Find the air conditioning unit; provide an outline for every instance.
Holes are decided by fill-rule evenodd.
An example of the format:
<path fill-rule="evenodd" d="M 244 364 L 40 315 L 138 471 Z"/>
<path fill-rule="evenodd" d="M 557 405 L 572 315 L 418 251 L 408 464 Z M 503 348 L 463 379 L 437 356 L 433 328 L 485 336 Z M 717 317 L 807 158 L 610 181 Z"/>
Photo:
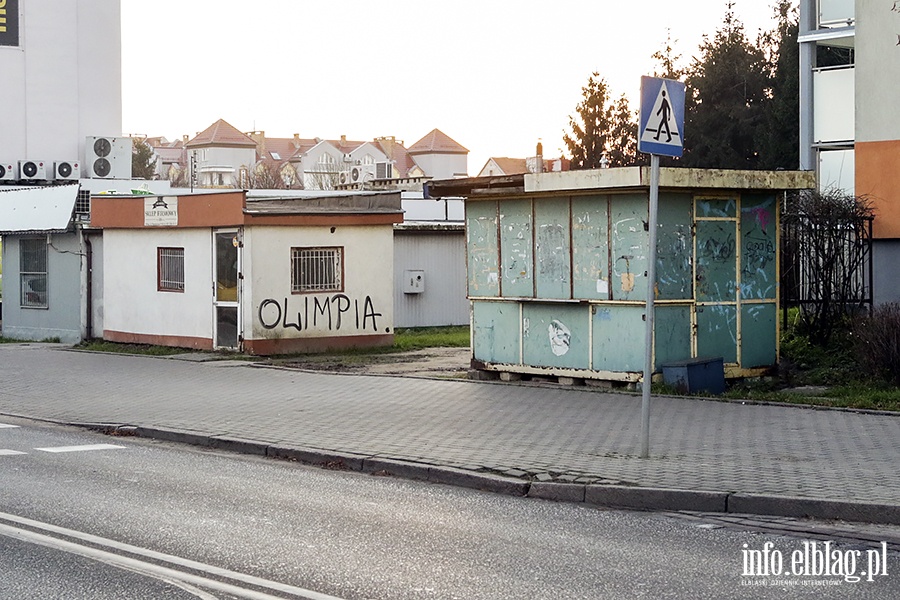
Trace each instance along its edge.
<path fill-rule="evenodd" d="M 340 172 L 338 177 L 340 186 L 341 185 L 345 185 L 349 183 L 350 179 L 350 173 L 347 171 L 343 171 L 345 172 Z"/>
<path fill-rule="evenodd" d="M 87 136 L 85 146 L 85 169 L 87 177 L 91 178 L 112 179 L 130 179 L 132 175 L 132 142 L 130 137 L 109 137 Z"/>
<path fill-rule="evenodd" d="M 81 175 L 80 171 L 81 167 L 79 161 L 56 161 L 54 164 L 54 168 L 53 172 L 56 180 L 65 180 L 69 181 L 79 179 Z"/>
<path fill-rule="evenodd" d="M 0 181 L 12 181 L 16 180 L 16 173 L 13 165 L 8 163 L 0 163 Z"/>
<path fill-rule="evenodd" d="M 376 179 L 389 179 L 393 178 L 393 164 L 389 162 L 377 162 L 376 165 Z"/>
<path fill-rule="evenodd" d="M 375 165 L 369 164 L 364 165 L 357 165 L 350 168 L 350 183 L 362 183 L 365 181 L 375 178 L 375 173 L 376 169 Z"/>
<path fill-rule="evenodd" d="M 26 160 L 18 160 L 19 174 L 19 179 L 24 180 L 47 180 L 47 166 L 45 161 L 37 160 Z"/>

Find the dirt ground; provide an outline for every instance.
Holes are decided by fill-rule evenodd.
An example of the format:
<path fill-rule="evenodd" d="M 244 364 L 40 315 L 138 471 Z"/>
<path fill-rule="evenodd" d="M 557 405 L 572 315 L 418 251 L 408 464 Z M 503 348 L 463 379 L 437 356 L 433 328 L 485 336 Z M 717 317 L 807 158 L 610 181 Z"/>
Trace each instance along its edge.
<path fill-rule="evenodd" d="M 307 370 L 332 372 L 448 378 L 466 378 L 470 363 L 470 348 L 428 348 L 413 351 L 379 354 L 310 355 L 277 360 L 272 362 L 284 366 Z"/>

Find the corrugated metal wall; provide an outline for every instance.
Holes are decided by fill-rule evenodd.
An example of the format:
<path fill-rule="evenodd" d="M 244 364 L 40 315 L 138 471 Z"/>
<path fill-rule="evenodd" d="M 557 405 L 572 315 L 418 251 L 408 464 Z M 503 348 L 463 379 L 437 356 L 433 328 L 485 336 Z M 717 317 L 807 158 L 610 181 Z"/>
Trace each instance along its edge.
<path fill-rule="evenodd" d="M 412 231 L 394 230 L 394 305 L 395 327 L 412 327 L 458 325 L 469 325 L 469 305 L 466 295 L 466 270 L 465 233 L 461 229 L 454 231 Z M 404 293 L 407 283 L 406 271 L 424 271 L 424 291 L 420 293 Z"/>

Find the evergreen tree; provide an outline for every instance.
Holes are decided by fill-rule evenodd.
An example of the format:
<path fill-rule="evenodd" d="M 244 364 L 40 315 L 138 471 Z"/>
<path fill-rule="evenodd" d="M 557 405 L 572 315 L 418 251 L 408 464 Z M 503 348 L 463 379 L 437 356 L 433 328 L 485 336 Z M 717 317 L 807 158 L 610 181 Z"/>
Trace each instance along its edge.
<path fill-rule="evenodd" d="M 590 78 L 586 87 L 582 88 L 583 99 L 576 107 L 576 116 L 569 116 L 569 125 L 572 132 L 564 132 L 563 138 L 571 158 L 571 170 L 600 168 L 604 164 L 609 167 L 630 166 L 647 162 L 637 153 L 637 116 L 629 107 L 627 97 L 623 94 L 617 101 L 613 101 L 606 81 L 595 71 Z"/>
<path fill-rule="evenodd" d="M 672 40 L 671 35 L 671 30 L 667 28 L 667 36 L 665 46 L 650 56 L 658 62 L 658 67 L 654 71 L 653 77 L 657 77 L 681 81 L 685 73 L 685 69 L 680 64 L 682 56 L 676 53 L 674 45 L 678 40 Z"/>
<path fill-rule="evenodd" d="M 636 166 L 649 164 L 649 156 L 638 152 L 637 147 L 638 123 L 638 115 L 630 109 L 627 98 L 624 93 L 612 107 L 612 118 L 607 155 L 608 166 L 615 167 Z"/>
<path fill-rule="evenodd" d="M 571 170 L 599 168 L 609 143 L 613 112 L 609 100 L 609 90 L 605 80 L 595 71 L 589 79 L 587 86 L 582 89 L 583 99 L 576 107 L 577 117 L 569 116 L 570 133 L 564 132 L 563 140 L 571 157 Z"/>
<path fill-rule="evenodd" d="M 136 179 L 154 179 L 156 164 L 153 149 L 144 141 L 137 138 L 132 138 L 133 142 L 132 163 L 132 177 Z"/>
<path fill-rule="evenodd" d="M 712 40 L 705 38 L 700 47 L 700 54 L 688 69 L 686 103 L 684 153 L 681 164 L 688 167 L 746 169 L 758 168 L 760 161 L 757 131 L 764 123 L 769 88 L 768 63 L 764 51 L 747 40 L 743 25 L 733 12 L 734 2 L 729 1 L 722 28 L 718 30 Z"/>
<path fill-rule="evenodd" d="M 764 125 L 759 130 L 758 145 L 761 149 L 760 169 L 799 169 L 799 48 L 797 40 L 799 28 L 797 12 L 790 0 L 780 0 L 775 7 L 777 22 L 775 29 L 765 35 L 762 41 L 768 57 L 770 80 L 770 100 L 766 105 Z"/>

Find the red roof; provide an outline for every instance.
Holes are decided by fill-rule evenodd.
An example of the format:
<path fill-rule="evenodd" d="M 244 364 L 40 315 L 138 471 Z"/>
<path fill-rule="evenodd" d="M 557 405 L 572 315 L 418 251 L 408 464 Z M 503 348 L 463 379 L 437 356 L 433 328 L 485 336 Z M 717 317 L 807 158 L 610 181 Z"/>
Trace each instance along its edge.
<path fill-rule="evenodd" d="M 237 129 L 222 119 L 219 119 L 208 128 L 199 134 L 191 140 L 187 142 L 186 147 L 194 147 L 211 145 L 228 146 L 239 146 L 256 147 L 256 142 L 248 136 Z"/>
<path fill-rule="evenodd" d="M 507 175 L 528 173 L 527 162 L 525 158 L 494 157 L 490 157 L 498 167 L 502 171 L 499 173 L 495 173 L 495 175 Z"/>
<path fill-rule="evenodd" d="M 410 154 L 439 153 L 445 153 L 466 154 L 470 151 L 442 132 L 438 129 L 434 129 L 420 140 L 407 149 Z"/>

